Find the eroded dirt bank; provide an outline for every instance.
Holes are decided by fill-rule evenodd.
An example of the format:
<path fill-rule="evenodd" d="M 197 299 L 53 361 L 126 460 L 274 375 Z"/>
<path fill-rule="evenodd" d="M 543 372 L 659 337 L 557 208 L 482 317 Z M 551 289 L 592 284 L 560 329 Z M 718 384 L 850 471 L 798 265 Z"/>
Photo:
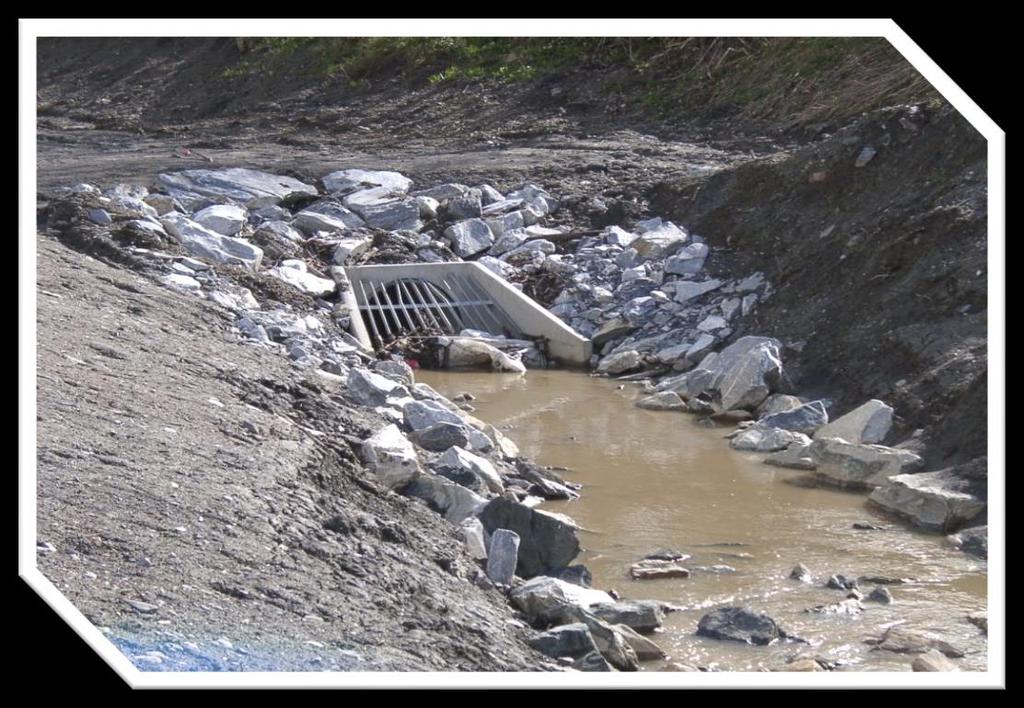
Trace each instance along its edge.
<path fill-rule="evenodd" d="M 545 660 L 525 644 L 501 592 L 478 589 L 470 580 L 478 570 L 449 523 L 423 505 L 375 486 L 350 446 L 381 425 L 372 413 L 350 405 L 273 353 L 235 341 L 221 310 L 41 238 L 39 248 L 38 472 L 39 537 L 59 551 L 38 556 L 41 569 L 80 610 L 134 656 L 160 651 L 167 658 L 142 667 L 165 670 L 536 670 Z"/>

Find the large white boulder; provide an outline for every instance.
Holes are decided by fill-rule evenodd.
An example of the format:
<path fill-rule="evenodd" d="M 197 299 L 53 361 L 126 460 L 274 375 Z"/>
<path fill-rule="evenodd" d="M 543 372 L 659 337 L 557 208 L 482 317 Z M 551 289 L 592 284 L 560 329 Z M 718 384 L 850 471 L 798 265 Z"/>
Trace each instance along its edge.
<path fill-rule="evenodd" d="M 171 212 L 161 217 L 161 223 L 168 234 L 177 241 L 192 255 L 212 262 L 238 265 L 254 270 L 258 268 L 263 258 L 262 249 L 244 240 L 230 237 L 217 233 L 193 221 L 184 215 L 176 212 Z"/>
<path fill-rule="evenodd" d="M 844 487 L 859 489 L 876 487 L 883 484 L 891 477 L 916 471 L 923 466 L 923 459 L 909 450 L 873 445 L 850 443 L 838 438 L 814 439 L 807 452 L 816 467 L 816 475 L 828 482 Z"/>
<path fill-rule="evenodd" d="M 389 171 L 377 171 L 358 169 L 347 169 L 333 172 L 322 178 L 326 190 L 331 193 L 356 189 L 360 187 L 384 187 L 391 191 L 405 193 L 412 185 L 412 180 L 397 172 Z"/>
<path fill-rule="evenodd" d="M 173 196 L 200 195 L 206 197 L 225 198 L 250 208 L 256 208 L 278 204 L 288 197 L 296 195 L 317 195 L 317 188 L 293 178 L 244 168 L 232 168 L 221 170 L 189 170 L 173 173 L 160 173 L 156 179 Z"/>
<path fill-rule="evenodd" d="M 973 520 L 986 509 L 986 502 L 971 483 L 955 473 L 956 467 L 933 472 L 897 475 L 889 478 L 884 484 L 873 491 L 869 499 L 873 503 L 891 512 L 909 519 L 916 525 L 932 530 L 947 532 L 955 531 Z"/>
<path fill-rule="evenodd" d="M 880 443 L 888 433 L 891 427 L 893 418 L 893 409 L 882 401 L 876 399 L 872 399 L 832 422 L 819 428 L 815 433 L 814 438 L 839 438 L 854 443 Z"/>
<path fill-rule="evenodd" d="M 522 611 L 535 623 L 558 621 L 566 607 L 574 607 L 585 610 L 594 605 L 605 603 L 614 604 L 615 600 L 605 592 L 573 584 L 556 578 L 545 576 L 538 576 L 516 587 L 510 594 L 510 599 L 513 605 Z"/>
<path fill-rule="evenodd" d="M 380 430 L 370 438 L 363 442 L 362 449 L 363 458 L 371 472 L 389 489 L 396 489 L 406 485 L 418 477 L 421 471 L 414 446 L 396 425 L 392 424 Z"/>
<path fill-rule="evenodd" d="M 192 219 L 211 230 L 226 236 L 233 236 L 239 232 L 246 223 L 248 214 L 244 208 L 234 204 L 216 204 L 205 208 L 195 213 Z"/>
<path fill-rule="evenodd" d="M 501 493 L 504 489 L 504 485 L 499 474 L 492 463 L 487 459 L 472 453 L 458 446 L 452 446 L 442 455 L 438 462 L 438 466 L 458 470 L 466 471 L 471 473 L 481 480 L 488 490 L 495 493 Z"/>

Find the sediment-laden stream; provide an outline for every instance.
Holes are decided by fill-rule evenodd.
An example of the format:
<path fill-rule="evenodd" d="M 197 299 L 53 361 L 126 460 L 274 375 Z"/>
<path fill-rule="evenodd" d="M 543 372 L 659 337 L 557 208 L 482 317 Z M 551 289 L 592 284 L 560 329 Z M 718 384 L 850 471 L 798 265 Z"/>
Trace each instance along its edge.
<path fill-rule="evenodd" d="M 512 436 L 524 454 L 543 464 L 568 468 L 565 478 L 584 485 L 578 502 L 548 502 L 545 508 L 571 515 L 582 528 L 580 561 L 592 571 L 594 588 L 615 589 L 625 599 L 661 599 L 686 608 L 668 615 L 663 632 L 652 637 L 670 656 L 669 661 L 731 671 L 783 668 L 786 658 L 809 648 L 789 643 L 758 647 L 695 636 L 696 624 L 705 612 L 719 606 L 742 605 L 770 615 L 791 633 L 811 641 L 810 651 L 842 663 L 842 668 L 869 671 L 908 671 L 911 658 L 874 649 L 863 640 L 876 637 L 893 624 L 938 635 L 966 653 L 955 661 L 961 670 L 986 670 L 986 636 L 966 619 L 968 614 L 987 610 L 987 564 L 948 546 L 943 536 L 914 531 L 867 508 L 865 494 L 794 484 L 802 473 L 763 465 L 760 456 L 731 450 L 722 436 L 731 428 L 702 428 L 689 414 L 641 410 L 633 405 L 641 389 L 584 374 L 550 370 L 521 376 L 486 373 L 418 372 L 417 378 L 449 397 L 464 391 L 474 394 L 475 415 Z M 887 585 L 895 601 L 889 605 L 863 601 L 864 611 L 854 616 L 805 612 L 812 607 L 840 602 L 847 593 L 824 587 L 830 574 L 858 577 L 885 576 L 906 580 Z M 629 567 L 645 555 L 668 547 L 693 556 L 685 563 L 692 572 L 690 578 L 635 581 L 629 577 Z M 799 562 L 814 574 L 812 584 L 790 580 L 789 572 Z M 859 588 L 867 596 L 876 583 L 862 580 Z M 643 669 L 660 669 L 666 662 L 647 662 Z M 862 521 L 882 529 L 855 530 Z"/>

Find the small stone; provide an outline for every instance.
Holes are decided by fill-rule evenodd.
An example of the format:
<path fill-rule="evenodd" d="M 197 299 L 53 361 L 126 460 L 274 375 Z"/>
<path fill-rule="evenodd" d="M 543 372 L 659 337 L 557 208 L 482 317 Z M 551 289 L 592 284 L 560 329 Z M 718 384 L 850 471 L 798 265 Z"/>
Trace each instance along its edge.
<path fill-rule="evenodd" d="M 511 585 L 516 570 L 520 536 L 514 532 L 504 529 L 497 529 L 492 535 L 488 555 L 486 570 L 488 577 L 498 585 Z"/>
<path fill-rule="evenodd" d="M 803 563 L 798 563 L 790 572 L 789 578 L 800 581 L 800 582 L 809 583 L 813 582 L 813 577 L 809 569 Z"/>
<path fill-rule="evenodd" d="M 838 574 L 830 576 L 826 584 L 827 588 L 841 590 L 850 590 L 858 588 L 857 579 Z"/>
<path fill-rule="evenodd" d="M 856 158 L 854 165 L 857 169 L 866 166 L 875 156 L 877 152 L 872 146 L 864 146 Z"/>
<path fill-rule="evenodd" d="M 689 577 L 690 571 L 675 561 L 659 560 L 643 560 L 631 566 L 630 573 L 632 578 L 636 580 L 640 580 L 674 578 L 684 578 Z"/>
<path fill-rule="evenodd" d="M 876 586 L 869 594 L 866 599 L 872 602 L 878 602 L 884 604 L 891 604 L 893 601 L 893 597 L 890 591 L 884 586 Z"/>
<path fill-rule="evenodd" d="M 940 652 L 934 649 L 931 649 L 915 658 L 912 664 L 912 670 L 915 672 L 951 672 L 959 670 L 957 666 L 949 659 Z"/>
<path fill-rule="evenodd" d="M 160 608 L 156 605 L 142 601 L 132 600 L 128 600 L 127 603 L 136 613 L 147 615 L 155 614 Z"/>

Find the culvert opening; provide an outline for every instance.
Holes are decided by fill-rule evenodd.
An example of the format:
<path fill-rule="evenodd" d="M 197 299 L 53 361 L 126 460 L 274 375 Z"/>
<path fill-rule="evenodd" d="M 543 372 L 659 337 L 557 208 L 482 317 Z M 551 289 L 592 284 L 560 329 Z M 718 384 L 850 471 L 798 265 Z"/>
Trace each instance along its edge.
<path fill-rule="evenodd" d="M 445 348 L 454 340 L 475 340 L 501 350 L 513 350 L 521 356 L 526 349 L 531 361 L 539 363 L 550 360 L 577 365 L 587 362 L 591 352 L 590 343 L 510 284 L 474 263 L 440 263 L 354 266 L 345 269 L 350 285 L 346 297 L 352 313 L 352 333 L 368 348 L 380 352 L 400 346 L 406 352 L 428 348 L 428 339 Z"/>

